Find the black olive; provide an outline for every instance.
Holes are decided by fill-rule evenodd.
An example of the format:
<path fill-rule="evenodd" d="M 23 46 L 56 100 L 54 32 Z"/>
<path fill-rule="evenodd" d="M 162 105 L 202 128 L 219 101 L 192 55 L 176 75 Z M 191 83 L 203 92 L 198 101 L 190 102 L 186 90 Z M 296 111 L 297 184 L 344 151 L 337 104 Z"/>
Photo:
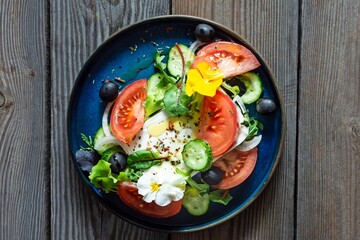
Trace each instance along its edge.
<path fill-rule="evenodd" d="M 198 172 L 198 173 L 193 176 L 192 177 L 192 181 L 193 179 L 196 183 L 201 184 L 202 183 L 201 172 Z"/>
<path fill-rule="evenodd" d="M 261 98 L 257 101 L 256 106 L 256 110 L 261 114 L 269 114 L 273 113 L 276 109 L 276 105 L 274 101 L 272 99 L 268 98 Z"/>
<path fill-rule="evenodd" d="M 219 183 L 223 180 L 224 176 L 224 173 L 220 168 L 213 166 L 208 170 L 206 171 L 201 173 L 201 177 L 203 180 L 205 182 L 210 185 L 215 185 Z"/>
<path fill-rule="evenodd" d="M 90 172 L 93 166 L 96 165 L 100 158 L 100 155 L 94 150 L 85 150 L 81 149 L 77 151 L 75 157 L 76 157 L 76 161 L 80 167 L 83 171 Z"/>
<path fill-rule="evenodd" d="M 102 86 L 100 89 L 99 94 L 100 98 L 105 101 L 108 102 L 114 101 L 117 98 L 119 89 L 118 85 L 111 81 L 106 81 Z"/>
<path fill-rule="evenodd" d="M 113 173 L 118 173 L 126 168 L 127 164 L 127 160 L 125 155 L 124 154 L 120 152 L 117 152 L 112 155 L 111 155 L 109 159 L 110 167 Z"/>
<path fill-rule="evenodd" d="M 196 38 L 196 39 L 202 42 L 209 42 L 213 40 L 215 36 L 215 31 L 213 27 L 207 24 L 198 24 L 196 28 L 194 33 Z"/>

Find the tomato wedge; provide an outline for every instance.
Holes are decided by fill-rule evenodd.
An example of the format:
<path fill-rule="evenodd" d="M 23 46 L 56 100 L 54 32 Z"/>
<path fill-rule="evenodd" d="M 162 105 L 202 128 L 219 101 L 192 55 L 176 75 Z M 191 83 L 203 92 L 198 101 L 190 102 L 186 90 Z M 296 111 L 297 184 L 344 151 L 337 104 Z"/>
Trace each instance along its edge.
<path fill-rule="evenodd" d="M 218 156 L 222 154 L 228 150 L 232 145 L 238 132 L 237 115 L 236 107 L 228 95 L 222 91 L 217 90 L 214 97 L 204 97 L 202 105 L 200 114 L 201 114 L 198 132 L 197 133 L 197 138 L 202 139 L 208 142 L 211 147 L 213 156 Z"/>
<path fill-rule="evenodd" d="M 116 138 L 117 138 L 125 143 L 129 143 L 141 129 L 144 123 L 145 115 L 144 103 L 146 96 L 147 80 L 143 79 L 134 82 L 129 85 L 120 93 L 115 102 L 113 108 L 110 119 L 110 126 L 112 131 Z"/>
<path fill-rule="evenodd" d="M 219 68 L 224 74 L 224 78 L 235 76 L 252 70 L 260 66 L 259 62 L 255 56 L 250 50 L 243 46 L 239 44 L 231 42 L 225 42 L 221 41 L 219 42 L 215 42 L 207 45 L 198 52 L 192 65 L 192 68 L 195 68 L 197 64 L 201 62 L 205 62 L 209 63 L 212 67 Z"/>
<path fill-rule="evenodd" d="M 181 209 L 182 201 L 173 201 L 168 205 L 163 207 L 158 205 L 154 202 L 148 203 L 142 200 L 142 195 L 138 194 L 138 190 L 135 184 L 131 182 L 123 182 L 119 184 L 117 193 L 122 201 L 127 205 L 136 211 L 144 215 L 156 218 L 166 218 L 178 214 Z"/>
<path fill-rule="evenodd" d="M 228 189 L 236 186 L 240 184 L 246 180 L 254 170 L 257 160 L 258 152 L 256 147 L 251 150 L 246 152 L 241 151 L 236 148 L 231 151 L 223 156 L 214 163 L 214 166 L 218 167 L 225 172 L 224 179 L 218 184 L 213 187 L 220 189 Z"/>

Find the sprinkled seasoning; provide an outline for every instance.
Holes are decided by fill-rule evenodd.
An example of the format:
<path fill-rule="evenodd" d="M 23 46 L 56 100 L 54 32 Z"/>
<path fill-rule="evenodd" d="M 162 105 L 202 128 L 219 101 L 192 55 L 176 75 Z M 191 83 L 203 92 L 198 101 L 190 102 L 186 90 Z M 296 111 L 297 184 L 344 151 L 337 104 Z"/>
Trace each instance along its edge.
<path fill-rule="evenodd" d="M 154 41 L 151 41 L 152 44 L 156 47 L 160 46 Z"/>
<path fill-rule="evenodd" d="M 124 80 L 119 77 L 115 77 L 114 80 L 117 81 L 121 83 L 125 83 L 125 80 Z"/>
<path fill-rule="evenodd" d="M 169 121 L 169 129 L 170 131 L 174 130 L 174 125 L 172 121 Z"/>
<path fill-rule="evenodd" d="M 137 51 L 137 45 L 135 44 L 134 46 L 130 46 L 129 48 L 131 52 L 132 53 Z"/>

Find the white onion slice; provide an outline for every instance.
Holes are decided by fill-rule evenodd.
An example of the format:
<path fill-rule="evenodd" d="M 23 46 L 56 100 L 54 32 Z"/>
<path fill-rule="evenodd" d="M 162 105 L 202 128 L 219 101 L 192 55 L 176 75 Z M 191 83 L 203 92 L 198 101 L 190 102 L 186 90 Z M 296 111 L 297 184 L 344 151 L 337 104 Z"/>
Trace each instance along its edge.
<path fill-rule="evenodd" d="M 254 137 L 250 140 L 248 141 L 245 141 L 235 148 L 241 151 L 249 151 L 254 148 L 261 142 L 262 136 L 263 135 L 259 135 Z"/>
<path fill-rule="evenodd" d="M 111 136 L 111 133 L 109 127 L 109 116 L 111 108 L 114 103 L 115 102 L 110 102 L 106 107 L 104 113 L 102 117 L 102 125 L 103 131 L 106 137 L 107 136 Z"/>
<path fill-rule="evenodd" d="M 245 105 L 241 99 L 239 95 L 236 95 L 233 100 L 233 102 L 234 102 L 236 106 L 240 107 L 240 109 L 243 114 L 246 113 L 247 109 L 246 109 Z"/>
<path fill-rule="evenodd" d="M 143 126 L 143 129 L 146 129 L 151 125 L 155 123 L 159 123 L 166 120 L 170 118 L 170 116 L 164 108 L 163 110 L 162 110 L 158 112 L 157 113 L 146 120 Z"/>
<path fill-rule="evenodd" d="M 126 154 L 131 154 L 132 152 L 132 151 L 128 145 L 122 142 L 115 137 L 111 135 L 109 136 L 107 136 L 101 139 L 95 143 L 94 148 L 96 150 L 100 150 L 102 149 L 104 145 L 111 144 L 116 144 L 122 147 Z"/>
<path fill-rule="evenodd" d="M 189 48 L 190 52 L 196 53 L 194 52 L 201 46 L 207 44 L 204 42 L 202 42 L 198 40 L 195 41 L 191 44 Z"/>

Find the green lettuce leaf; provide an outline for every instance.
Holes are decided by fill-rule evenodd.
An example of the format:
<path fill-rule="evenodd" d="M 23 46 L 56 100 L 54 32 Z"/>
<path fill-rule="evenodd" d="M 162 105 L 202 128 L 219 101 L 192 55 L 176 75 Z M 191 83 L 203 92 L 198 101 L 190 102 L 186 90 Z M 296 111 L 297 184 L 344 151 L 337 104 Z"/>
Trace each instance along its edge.
<path fill-rule="evenodd" d="M 103 160 L 100 160 L 92 169 L 90 173 L 89 178 L 91 182 L 95 187 L 100 188 L 101 188 L 107 193 L 111 191 L 116 191 L 118 186 L 117 184 L 118 180 L 111 172 L 110 164 L 111 166 L 111 164 Z"/>

